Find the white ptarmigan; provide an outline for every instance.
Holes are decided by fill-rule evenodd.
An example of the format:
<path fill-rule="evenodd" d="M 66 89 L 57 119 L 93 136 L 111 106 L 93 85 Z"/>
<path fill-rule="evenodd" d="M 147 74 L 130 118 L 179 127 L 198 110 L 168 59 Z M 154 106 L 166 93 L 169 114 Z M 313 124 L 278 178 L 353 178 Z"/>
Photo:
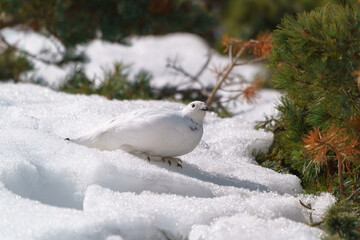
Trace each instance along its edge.
<path fill-rule="evenodd" d="M 117 117 L 93 130 L 85 135 L 75 139 L 65 139 L 92 148 L 97 148 L 101 150 L 112 150 L 121 149 L 127 152 L 145 157 L 150 161 L 164 161 L 170 164 L 174 163 L 181 168 L 180 161 L 177 157 L 186 154 L 192 151 L 199 143 L 203 134 L 203 120 L 208 109 L 205 103 L 200 101 L 194 101 L 189 104 L 181 111 L 177 111 L 164 108 L 156 108 L 136 110 Z"/>

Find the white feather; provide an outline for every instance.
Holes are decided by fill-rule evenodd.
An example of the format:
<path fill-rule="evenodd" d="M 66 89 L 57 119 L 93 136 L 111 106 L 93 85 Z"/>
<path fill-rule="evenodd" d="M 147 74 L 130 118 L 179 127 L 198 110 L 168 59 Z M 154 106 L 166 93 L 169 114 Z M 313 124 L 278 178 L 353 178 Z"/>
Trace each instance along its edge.
<path fill-rule="evenodd" d="M 70 140 L 76 143 L 84 145 L 88 147 L 104 150 L 112 150 L 121 149 L 127 152 L 134 153 L 145 153 L 151 156 L 174 157 L 186 154 L 190 152 L 197 146 L 201 139 L 203 132 L 203 127 L 202 123 L 205 115 L 206 104 L 200 101 L 196 101 L 191 103 L 180 112 L 169 109 L 162 109 L 156 108 L 133 111 L 117 117 L 93 130 L 89 133 L 76 139 Z"/>

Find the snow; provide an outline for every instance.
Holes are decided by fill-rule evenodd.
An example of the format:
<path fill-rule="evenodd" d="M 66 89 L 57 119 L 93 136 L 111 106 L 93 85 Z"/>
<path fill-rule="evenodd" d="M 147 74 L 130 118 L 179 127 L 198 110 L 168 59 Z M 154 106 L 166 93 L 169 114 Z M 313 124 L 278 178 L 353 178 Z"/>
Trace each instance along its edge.
<path fill-rule="evenodd" d="M 184 33 L 175 33 L 162 36 L 153 36 L 133 37 L 128 40 L 129 45 L 125 45 L 95 40 L 86 45 L 79 46 L 76 51 L 83 52 L 88 58 L 88 62 L 81 64 L 69 64 L 62 67 L 52 65 L 33 59 L 35 70 L 22 76 L 23 81 L 36 81 L 40 79 L 54 88 L 61 86 L 72 71 L 76 68 L 83 68 L 89 79 L 94 79 L 97 84 L 103 80 L 104 72 L 112 71 L 116 62 L 120 62 L 130 67 L 129 71 L 130 79 L 140 70 L 146 70 L 152 74 L 153 78 L 150 83 L 153 88 L 160 88 L 166 86 L 176 86 L 180 89 L 191 87 L 200 89 L 204 86 L 214 86 L 216 82 L 216 75 L 209 69 L 220 66 L 225 67 L 229 62 L 228 58 L 209 48 L 205 41 L 196 35 Z M 33 54 L 37 54 L 42 58 L 53 61 L 60 59 L 64 48 L 56 39 L 48 39 L 41 35 L 30 30 L 25 31 L 21 28 L 4 28 L 0 33 L 12 44 Z M 261 120 L 266 115 L 275 114 L 274 101 L 278 100 L 280 95 L 276 90 L 260 90 L 258 102 L 263 104 L 262 113 L 259 117 L 259 112 L 256 104 L 249 104 L 242 100 L 233 101 L 226 106 L 230 112 L 241 118 L 246 113 L 247 121 Z M 245 65 L 236 67 L 232 72 L 235 79 L 243 79 L 250 82 L 258 75 L 263 75 L 261 65 Z M 174 61 L 190 74 L 196 75 L 206 61 L 209 53 L 213 54 L 208 66 L 199 78 L 202 85 L 192 81 L 171 69 L 166 67 L 168 60 Z M 235 94 L 221 91 L 217 92 L 222 96 L 224 101 Z"/>
<path fill-rule="evenodd" d="M 228 59 L 215 52 L 208 47 L 204 40 L 194 34 L 176 33 L 159 37 L 151 36 L 132 38 L 129 46 L 109 43 L 98 40 L 93 41 L 87 46 L 85 51 L 91 60 L 85 67 L 85 72 L 89 78 L 102 78 L 104 69 L 112 69 L 113 63 L 122 61 L 126 64 L 131 64 L 134 72 L 144 69 L 151 72 L 154 77 L 152 82 L 154 87 L 161 87 L 166 85 L 175 86 L 182 84 L 185 87 L 192 84 L 184 85 L 185 76 L 174 74 L 174 71 L 166 68 L 167 60 L 174 60 L 192 75 L 196 75 L 206 61 L 209 51 L 213 54 L 209 67 L 228 64 Z M 243 66 L 236 69 L 234 73 L 242 75 L 246 79 L 252 79 L 259 69 L 254 66 Z M 200 77 L 200 81 L 204 84 L 215 84 L 215 76 L 208 68 Z"/>
<path fill-rule="evenodd" d="M 211 239 L 318 239 L 325 235 L 319 228 L 309 227 L 309 211 L 299 204 L 299 200 L 311 204 L 314 209 L 312 214 L 315 222 L 321 220 L 325 210 L 336 201 L 328 192 L 318 196 L 302 194 L 300 180 L 294 175 L 278 173 L 257 165 L 252 155 L 252 151 L 267 151 L 273 139 L 273 134 L 255 130 L 253 121 L 262 118 L 263 112 L 270 111 L 274 92 L 264 91 L 255 108 L 244 108 L 240 115 L 234 118 L 222 119 L 211 113 L 205 116 L 203 140 L 194 151 L 181 157 L 183 169 L 171 167 L 163 163 L 149 162 L 121 151 L 102 151 L 81 146 L 64 140 L 65 137 L 73 137 L 81 135 L 104 121 L 132 110 L 151 107 L 165 107 L 180 110 L 184 105 L 179 103 L 162 101 L 109 101 L 102 97 L 66 94 L 33 84 L 0 83 L 0 213 L 0 239 L 105 239 L 109 240 L 146 239 L 165 239 L 162 231 L 169 232 L 175 235 L 188 236 L 190 240 Z"/>
<path fill-rule="evenodd" d="M 164 107 L 179 110 L 185 106 L 179 103 L 163 101 L 111 101 L 99 96 L 70 95 L 29 83 L 16 84 L 0 83 L 0 213 L 0 239 L 91 239 L 122 240 L 165 239 L 164 233 L 186 237 L 190 240 L 211 239 L 221 240 L 246 239 L 321 239 L 324 234 L 321 229 L 309 226 L 310 212 L 299 204 L 299 200 L 313 207 L 312 216 L 314 222 L 320 221 L 328 207 L 336 201 L 330 193 L 323 193 L 318 196 L 303 194 L 299 178 L 289 174 L 281 174 L 259 166 L 254 159 L 253 152 L 267 152 L 273 140 L 272 133 L 254 130 L 254 122 L 263 119 L 265 115 L 277 114 L 274 105 L 281 95 L 275 90 L 261 90 L 256 105 L 238 101 L 232 102 L 228 107 L 235 117 L 222 119 L 211 113 L 206 114 L 202 141 L 194 151 L 181 157 L 183 169 L 168 166 L 163 163 L 146 161 L 121 151 L 102 151 L 81 146 L 64 140 L 82 135 L 105 121 L 133 110 L 152 107 Z M 168 85 L 186 87 L 201 87 L 198 83 L 194 83 L 166 68 L 167 59 L 176 59 L 179 65 L 192 74 L 196 74 L 206 60 L 210 49 L 201 38 L 191 34 L 177 33 L 158 37 L 151 36 L 130 38 L 128 46 L 95 40 L 88 44 L 78 47 L 77 51 L 84 51 L 90 60 L 82 65 L 71 64 L 60 68 L 33 59 L 35 70 L 22 76 L 23 82 L 41 78 L 53 88 L 60 86 L 68 74 L 75 68 L 82 67 L 89 78 L 98 81 L 102 80 L 104 71 L 111 70 L 116 61 L 131 66 L 128 74 L 132 75 L 143 68 L 153 74 L 152 87 L 161 87 Z M 30 30 L 8 28 L 0 32 L 7 41 L 25 50 L 49 60 L 59 60 L 64 48 L 56 39 L 49 39 Z M 249 81 L 253 80 L 262 68 L 258 66 L 243 66 L 235 69 L 235 74 Z M 214 52 L 209 66 L 225 66 L 229 59 Z M 202 85 L 215 84 L 215 76 L 207 68 L 200 77 Z M 222 92 L 222 96 L 229 96 Z"/>
<path fill-rule="evenodd" d="M 205 41 L 198 36 L 192 34 L 182 33 L 175 33 L 162 36 L 151 36 L 133 37 L 128 39 L 129 44 L 125 45 L 114 43 L 105 42 L 100 40 L 94 40 L 88 44 L 77 47 L 77 51 L 85 53 L 89 60 L 83 66 L 85 72 L 89 79 L 102 80 L 105 70 L 113 70 L 113 64 L 117 62 L 122 62 L 126 65 L 131 66 L 130 76 L 142 69 L 149 71 L 155 77 L 151 83 L 155 87 L 162 87 L 166 85 L 176 86 L 180 84 L 184 84 L 185 77 L 180 75 L 174 74 L 173 70 L 167 69 L 166 66 L 168 60 L 175 60 L 188 72 L 195 75 L 206 61 L 209 53 L 212 53 L 212 58 L 210 62 L 209 67 L 229 64 L 227 59 L 208 47 Z M 48 39 L 43 36 L 31 30 L 24 31 L 21 27 L 17 28 L 4 28 L 0 32 L 10 44 L 14 44 L 19 48 L 27 51 L 34 55 L 37 54 L 42 58 L 53 61 L 61 59 L 61 55 L 64 51 L 64 47 L 55 39 Z M 35 65 L 35 70 L 29 74 L 28 78 L 42 78 L 51 85 L 56 86 L 61 85 L 67 75 L 71 69 L 71 66 L 64 68 L 44 64 L 33 58 Z M 250 80 L 259 72 L 259 68 L 255 66 L 241 66 L 235 69 L 234 74 L 239 74 L 244 78 Z M 208 68 L 200 77 L 200 81 L 205 84 L 215 84 L 215 75 Z M 187 83 L 184 87 L 191 85 Z"/>
<path fill-rule="evenodd" d="M 113 64 L 117 62 L 122 62 L 126 65 L 131 66 L 130 76 L 142 69 L 149 71 L 155 77 L 151 83 L 155 87 L 162 87 L 166 85 L 176 86 L 180 84 L 184 84 L 185 77 L 180 75 L 174 74 L 173 70 L 167 69 L 166 66 L 168 60 L 175 60 L 188 72 L 195 75 L 206 61 L 208 54 L 212 53 L 212 59 L 210 62 L 209 67 L 229 64 L 227 59 L 208 47 L 205 41 L 196 35 L 184 33 L 176 33 L 162 36 L 153 36 L 133 37 L 128 40 L 129 44 L 125 45 L 95 40 L 86 45 L 79 46 L 77 50 L 85 53 L 88 58 L 88 62 L 83 65 L 85 72 L 89 79 L 102 80 L 105 70 L 113 70 Z M 61 59 L 64 48 L 61 43 L 54 39 L 48 39 L 41 35 L 30 30 L 24 31 L 20 28 L 5 28 L 0 32 L 10 44 L 14 44 L 19 48 L 27 51 L 33 54 L 39 54 L 42 58 L 53 61 Z M 33 78 L 42 78 L 50 84 L 56 86 L 62 83 L 72 67 L 62 68 L 47 65 L 35 60 L 35 71 L 31 72 L 28 77 Z M 259 70 L 256 66 L 242 66 L 237 68 L 234 73 L 239 74 L 246 79 L 252 79 Z M 215 84 L 215 76 L 207 69 L 201 77 L 200 75 L 200 81 L 206 84 Z M 49 73 L 53 75 L 50 79 L 48 76 Z M 187 83 L 184 87 L 191 85 Z"/>

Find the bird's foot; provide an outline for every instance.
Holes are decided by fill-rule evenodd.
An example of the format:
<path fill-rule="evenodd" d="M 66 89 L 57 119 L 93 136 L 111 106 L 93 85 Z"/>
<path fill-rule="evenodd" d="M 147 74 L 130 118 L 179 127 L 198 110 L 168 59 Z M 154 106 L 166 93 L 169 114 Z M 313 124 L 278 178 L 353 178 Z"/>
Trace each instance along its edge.
<path fill-rule="evenodd" d="M 182 164 L 181 166 L 182 161 L 178 158 L 168 157 L 152 156 L 147 156 L 147 160 L 150 161 L 156 161 L 161 162 L 161 161 L 165 163 L 169 164 L 169 166 L 173 166 L 182 168 Z"/>
<path fill-rule="evenodd" d="M 182 161 L 178 158 L 168 157 L 164 157 L 162 158 L 163 162 L 170 164 L 169 165 L 169 166 L 173 166 L 182 168 L 182 164 L 181 166 Z"/>

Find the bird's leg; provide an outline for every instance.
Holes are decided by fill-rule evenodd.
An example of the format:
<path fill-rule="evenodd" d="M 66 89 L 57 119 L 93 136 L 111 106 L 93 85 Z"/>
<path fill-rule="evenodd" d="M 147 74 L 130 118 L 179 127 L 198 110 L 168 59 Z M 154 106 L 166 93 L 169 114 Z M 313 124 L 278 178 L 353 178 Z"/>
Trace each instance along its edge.
<path fill-rule="evenodd" d="M 151 161 L 163 162 L 169 164 L 169 166 L 174 166 L 182 168 L 182 164 L 181 166 L 182 161 L 178 158 L 170 157 L 152 156 L 145 153 L 144 153 L 139 154 L 138 152 L 138 156 L 139 155 L 146 159 L 150 162 Z"/>
<path fill-rule="evenodd" d="M 148 161 L 157 161 L 158 162 L 163 161 L 162 157 L 158 156 L 152 156 L 148 155 L 147 157 Z"/>
<path fill-rule="evenodd" d="M 170 157 L 163 157 L 163 159 L 162 157 L 163 161 L 168 163 L 170 167 L 171 166 L 174 166 L 182 168 L 182 164 L 181 166 L 182 161 L 178 158 Z"/>
<path fill-rule="evenodd" d="M 149 162 L 152 161 L 163 161 L 162 158 L 163 157 L 156 156 L 152 156 L 144 152 L 143 152 L 137 151 L 139 152 L 135 152 L 133 153 L 134 155 L 139 157 L 143 159 L 147 159 Z"/>

